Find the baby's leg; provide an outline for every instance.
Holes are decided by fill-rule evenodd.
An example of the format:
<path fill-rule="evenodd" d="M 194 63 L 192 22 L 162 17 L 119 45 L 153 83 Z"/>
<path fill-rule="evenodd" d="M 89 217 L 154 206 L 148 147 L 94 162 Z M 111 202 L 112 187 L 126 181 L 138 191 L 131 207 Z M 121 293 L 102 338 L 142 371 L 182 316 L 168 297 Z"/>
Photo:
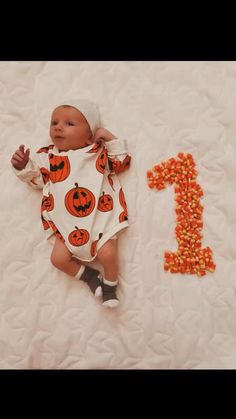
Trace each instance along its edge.
<path fill-rule="evenodd" d="M 62 271 L 71 276 L 75 276 L 78 272 L 82 265 L 79 261 L 72 257 L 72 255 L 69 250 L 66 246 L 62 241 L 61 239 L 57 238 L 56 239 L 53 250 L 51 256 L 51 261 L 54 266 L 58 269 Z"/>
<path fill-rule="evenodd" d="M 113 307 L 117 307 L 119 303 L 118 299 L 116 295 L 116 287 L 118 283 L 117 277 L 118 275 L 118 269 L 117 246 L 117 240 L 109 240 L 99 249 L 98 253 L 97 258 L 102 265 L 104 269 L 104 278 L 102 283 L 103 299 L 103 305 L 113 308 Z"/>
<path fill-rule="evenodd" d="M 98 261 L 101 263 L 104 269 L 104 273 L 105 277 L 108 281 L 117 281 L 118 271 L 117 247 L 117 240 L 108 240 L 99 250 L 97 256 Z"/>
<path fill-rule="evenodd" d="M 69 275 L 77 278 L 86 282 L 89 287 L 93 293 L 96 297 L 100 297 L 102 293 L 101 287 L 100 276 L 99 272 L 87 266 L 82 265 L 78 259 L 74 258 L 69 250 L 63 242 L 57 237 L 54 246 L 51 257 L 51 261 L 54 266 L 58 269 Z"/>

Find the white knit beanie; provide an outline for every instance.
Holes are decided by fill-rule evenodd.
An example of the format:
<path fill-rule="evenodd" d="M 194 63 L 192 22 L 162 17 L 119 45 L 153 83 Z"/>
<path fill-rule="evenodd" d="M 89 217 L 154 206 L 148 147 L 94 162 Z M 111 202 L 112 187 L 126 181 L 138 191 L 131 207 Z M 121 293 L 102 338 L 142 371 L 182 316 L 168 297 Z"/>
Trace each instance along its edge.
<path fill-rule="evenodd" d="M 78 100 L 72 99 L 68 99 L 64 101 L 63 105 L 69 105 L 74 107 L 81 112 L 87 121 L 93 134 L 94 135 L 97 129 L 101 127 L 100 112 L 97 104 L 88 100 L 82 100 L 84 99 Z"/>

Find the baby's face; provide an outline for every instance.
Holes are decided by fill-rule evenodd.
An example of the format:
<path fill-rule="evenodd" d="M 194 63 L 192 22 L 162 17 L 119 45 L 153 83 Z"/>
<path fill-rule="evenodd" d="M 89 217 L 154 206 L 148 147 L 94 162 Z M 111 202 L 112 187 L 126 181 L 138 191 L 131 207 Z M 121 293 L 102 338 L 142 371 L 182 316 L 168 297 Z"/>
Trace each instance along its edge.
<path fill-rule="evenodd" d="M 92 133 L 88 124 L 84 116 L 76 108 L 69 106 L 59 106 L 53 111 L 51 119 L 50 132 L 50 136 L 53 142 L 58 148 L 61 151 L 75 150 L 86 146 L 92 142 Z"/>

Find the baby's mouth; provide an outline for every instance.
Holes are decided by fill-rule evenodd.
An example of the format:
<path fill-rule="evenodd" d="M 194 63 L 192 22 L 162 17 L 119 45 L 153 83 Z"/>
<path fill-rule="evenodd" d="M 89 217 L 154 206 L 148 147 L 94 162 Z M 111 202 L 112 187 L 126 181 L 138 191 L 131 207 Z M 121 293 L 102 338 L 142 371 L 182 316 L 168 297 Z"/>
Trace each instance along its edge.
<path fill-rule="evenodd" d="M 58 139 L 64 139 L 64 137 L 59 135 L 57 135 L 53 138 Z"/>

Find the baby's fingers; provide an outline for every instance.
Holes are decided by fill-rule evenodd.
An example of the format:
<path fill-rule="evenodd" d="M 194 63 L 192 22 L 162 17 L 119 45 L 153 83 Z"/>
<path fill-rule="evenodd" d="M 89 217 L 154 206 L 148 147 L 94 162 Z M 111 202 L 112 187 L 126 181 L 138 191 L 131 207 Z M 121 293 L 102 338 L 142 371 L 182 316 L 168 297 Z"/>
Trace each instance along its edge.
<path fill-rule="evenodd" d="M 30 149 L 27 149 L 25 153 L 25 159 L 28 160 L 29 158 L 30 153 Z"/>
<path fill-rule="evenodd" d="M 24 149 L 25 145 L 23 144 L 22 143 L 19 147 L 19 149 L 24 155 Z"/>
<path fill-rule="evenodd" d="M 13 155 L 13 159 L 18 162 L 22 162 L 24 160 L 24 156 L 20 155 L 19 152 L 17 152 Z"/>
<path fill-rule="evenodd" d="M 17 156 L 21 158 L 21 159 L 25 159 L 24 158 L 25 155 L 22 151 L 18 150 L 14 153 L 14 156 Z"/>
<path fill-rule="evenodd" d="M 24 149 L 25 146 L 24 145 L 20 145 L 19 149 L 17 150 L 15 154 L 16 154 L 24 159 L 28 160 L 29 158 L 30 151 L 28 148 L 25 152 Z"/>
<path fill-rule="evenodd" d="M 19 169 L 20 167 L 21 169 L 22 162 L 20 162 L 13 156 L 11 160 L 11 163 L 14 167 Z"/>

